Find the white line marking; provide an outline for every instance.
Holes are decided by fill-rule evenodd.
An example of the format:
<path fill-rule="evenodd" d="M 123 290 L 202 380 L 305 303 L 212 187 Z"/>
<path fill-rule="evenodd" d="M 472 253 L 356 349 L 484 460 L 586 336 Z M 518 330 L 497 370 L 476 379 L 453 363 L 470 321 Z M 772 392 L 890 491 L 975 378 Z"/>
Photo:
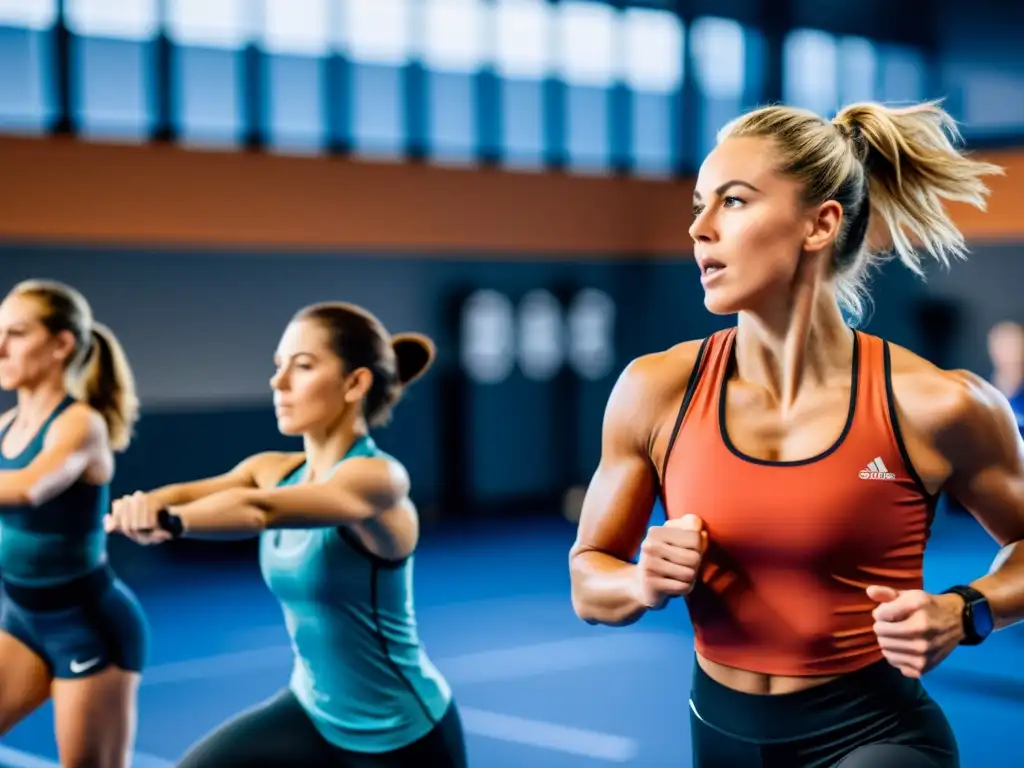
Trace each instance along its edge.
<path fill-rule="evenodd" d="M 181 682 L 228 676 L 277 667 L 287 668 L 292 656 L 290 645 L 216 655 L 189 660 L 155 665 L 144 670 L 142 682 L 143 686 Z"/>
<path fill-rule="evenodd" d="M 574 670 L 629 659 L 643 659 L 678 651 L 688 643 L 687 638 L 665 633 L 618 632 L 620 633 L 588 636 L 472 653 L 437 660 L 436 665 L 452 684 L 484 683 L 520 679 L 546 674 Z"/>
<path fill-rule="evenodd" d="M 177 764 L 173 761 L 171 761 L 149 754 L 136 752 L 131 763 L 132 768 L 172 768 Z"/>
<path fill-rule="evenodd" d="M 7 768 L 61 768 L 59 764 L 21 751 L 6 747 L 0 746 L 0 763 Z"/>
<path fill-rule="evenodd" d="M 453 685 L 504 681 L 572 670 L 628 659 L 645 659 L 686 649 L 690 641 L 687 637 L 670 633 L 619 631 L 465 654 L 437 660 L 436 665 Z M 472 708 L 459 707 L 465 730 L 474 735 L 617 763 L 626 763 L 636 757 L 639 747 L 637 742 L 629 738 Z M 292 652 L 290 646 L 278 646 L 155 665 L 144 672 L 143 685 L 167 684 L 237 675 L 276 668 L 284 672 L 291 666 Z M 167 763 L 143 764 L 137 760 L 134 768 L 166 768 Z M 24 768 L 53 768 L 47 764 Z"/>
<path fill-rule="evenodd" d="M 620 632 L 613 634 L 602 634 L 465 654 L 435 661 L 436 665 L 452 684 L 466 684 L 518 679 L 549 673 L 583 668 L 626 658 L 646 658 L 659 653 L 670 653 L 684 648 L 690 641 L 685 636 L 666 633 L 638 632 Z M 144 671 L 142 685 L 147 686 L 238 675 L 266 669 L 279 668 L 285 671 L 291 666 L 292 654 L 290 646 L 281 646 L 230 653 L 156 665 Z"/>
<path fill-rule="evenodd" d="M 625 763 L 635 758 L 639 750 L 638 742 L 629 738 L 565 726 L 477 709 L 460 707 L 460 712 L 465 730 L 475 735 L 611 762 Z"/>
<path fill-rule="evenodd" d="M 0 746 L 0 764 L 7 768 L 61 768 L 59 763 L 25 752 L 7 747 Z M 173 762 L 151 755 L 143 753 L 134 753 L 132 763 L 133 768 L 172 768 Z"/>

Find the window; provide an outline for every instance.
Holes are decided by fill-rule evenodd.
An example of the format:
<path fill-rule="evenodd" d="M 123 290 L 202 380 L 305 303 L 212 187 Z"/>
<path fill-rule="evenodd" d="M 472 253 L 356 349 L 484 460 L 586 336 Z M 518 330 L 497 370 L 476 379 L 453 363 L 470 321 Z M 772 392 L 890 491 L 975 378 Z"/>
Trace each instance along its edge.
<path fill-rule="evenodd" d="M 558 68 L 561 76 L 568 84 L 602 87 L 611 86 L 621 70 L 617 40 L 618 24 L 615 10 L 608 5 L 576 0 L 568 0 L 557 6 Z"/>
<path fill-rule="evenodd" d="M 264 14 L 262 34 L 262 46 L 268 53 L 293 55 L 322 56 L 329 52 L 330 42 L 329 6 L 327 0 L 264 0 Z"/>
<path fill-rule="evenodd" d="M 827 33 L 810 29 L 799 29 L 788 33 L 784 46 L 783 73 L 783 99 L 788 105 L 805 108 L 827 117 L 834 114 L 838 107 L 837 88 L 837 48 L 835 39 Z"/>
<path fill-rule="evenodd" d="M 342 27 L 346 40 L 346 50 L 351 59 L 361 63 L 396 66 L 406 64 L 412 57 L 412 22 L 409 0 L 348 0 L 346 7 L 347 11 Z"/>
<path fill-rule="evenodd" d="M 739 114 L 743 110 L 746 81 L 747 31 L 737 21 L 716 17 L 702 17 L 695 20 L 690 30 L 691 60 L 695 67 L 695 77 L 702 96 L 702 113 L 699 120 L 687 117 L 699 132 L 696 150 L 700 158 L 706 155 L 715 147 L 717 133 L 724 124 Z"/>
<path fill-rule="evenodd" d="M 66 23 L 71 32 L 81 36 L 136 41 L 147 41 L 152 39 L 158 31 L 159 22 L 157 0 L 65 0 Z"/>
<path fill-rule="evenodd" d="M 495 67 L 498 74 L 503 78 L 538 80 L 543 79 L 551 72 L 553 65 L 552 48 L 550 44 L 552 34 L 551 7 L 543 0 L 497 0 L 494 7 L 495 53 Z"/>
<path fill-rule="evenodd" d="M 975 67 L 958 66 L 951 74 L 956 86 L 963 95 L 962 118 L 964 124 L 961 129 L 966 137 L 977 136 L 989 137 L 1001 134 L 1019 135 L 1024 128 L 1024 76 L 982 65 Z"/>
<path fill-rule="evenodd" d="M 55 24 L 57 13 L 57 0 L 0 0 L 0 26 L 20 29 L 41 31 L 50 29 Z"/>
<path fill-rule="evenodd" d="M 176 44 L 199 48 L 237 50 L 245 46 L 253 36 L 256 19 L 251 10 L 246 8 L 246 0 L 169 0 L 166 23 L 169 38 Z"/>
<path fill-rule="evenodd" d="M 671 93 L 677 90 L 682 82 L 684 54 L 683 30 L 681 20 L 670 12 L 631 8 L 622 13 L 622 37 L 624 52 L 622 60 L 622 80 L 634 91 L 657 93 Z"/>
<path fill-rule="evenodd" d="M 0 72 L 19 73 L 17 77 L 0 77 L 0 128 L 15 132 L 47 130 L 53 122 L 55 111 L 53 62 L 52 53 L 53 38 L 51 30 L 56 20 L 56 0 L 0 0 Z"/>
<path fill-rule="evenodd" d="M 421 59 L 424 66 L 431 70 L 441 72 L 470 73 L 475 72 L 489 59 L 490 47 L 485 37 L 486 26 L 489 21 L 488 7 L 478 0 L 425 0 L 422 11 L 424 17 Z"/>
<path fill-rule="evenodd" d="M 154 122 L 153 99 L 154 77 L 151 42 L 159 27 L 157 0 L 67 0 L 65 10 L 68 29 L 77 36 L 72 45 L 72 99 L 74 116 L 80 131 L 87 136 L 141 140 L 147 138 Z"/>
<path fill-rule="evenodd" d="M 554 62 L 552 41 L 553 35 L 552 7 L 541 0 L 496 0 L 493 13 L 494 45 L 494 67 L 500 79 L 500 121 L 501 147 L 505 165 L 510 167 L 533 168 L 542 166 L 546 149 L 545 134 L 545 96 L 542 81 L 553 72 Z"/>
<path fill-rule="evenodd" d="M 616 82 L 622 70 L 618 41 L 621 28 L 617 12 L 609 5 L 569 0 L 555 7 L 558 48 L 558 71 L 567 86 L 565 108 L 565 148 L 570 166 L 577 170 L 602 170 L 608 166 L 612 151 L 609 110 L 609 89 Z"/>
<path fill-rule="evenodd" d="M 870 101 L 876 99 L 877 61 L 875 48 L 869 40 L 858 37 L 845 37 L 840 40 L 837 53 L 838 63 L 838 81 L 839 101 L 841 105 L 863 101 Z"/>
<path fill-rule="evenodd" d="M 630 154 L 635 173 L 662 175 L 672 172 L 675 166 L 678 135 L 677 95 L 682 81 L 684 56 L 684 41 L 682 23 L 676 15 L 662 11 L 631 8 L 622 13 L 623 70 L 621 79 L 631 90 L 630 136 L 631 140 Z"/>
<path fill-rule="evenodd" d="M 234 144 L 240 141 L 245 129 L 243 93 L 243 65 L 241 51 L 256 35 L 259 19 L 245 0 L 169 0 L 167 22 L 168 34 L 175 46 L 172 62 L 173 104 L 173 121 L 184 143 L 206 145 Z"/>
<path fill-rule="evenodd" d="M 356 152 L 377 157 L 395 157 L 402 153 L 406 141 L 404 67 L 413 57 L 411 12 L 409 0 L 349 0 L 342 28 L 345 36 L 344 49 L 354 64 L 351 70 L 351 90 L 352 139 Z"/>
<path fill-rule="evenodd" d="M 327 135 L 324 90 L 324 56 L 329 53 L 331 30 L 328 0 L 264 0 L 263 46 L 268 55 L 263 69 L 266 100 L 266 128 L 270 145 L 277 149 L 300 150 L 315 150 L 324 146 Z"/>
<path fill-rule="evenodd" d="M 741 97 L 744 87 L 745 57 L 744 30 L 738 22 L 728 19 L 713 17 L 703 17 L 694 21 L 691 31 L 691 43 L 698 84 L 705 96 L 711 99 L 736 99 Z"/>
<path fill-rule="evenodd" d="M 428 71 L 427 96 L 427 142 L 430 154 L 437 160 L 464 162 L 475 157 L 478 141 L 477 100 L 475 74 L 490 57 L 491 48 L 485 36 L 490 20 L 490 7 L 477 0 L 428 0 L 421 9 L 424 17 L 421 60 Z"/>
<path fill-rule="evenodd" d="M 891 102 L 916 102 L 925 99 L 925 65 L 923 57 L 917 50 L 904 46 L 888 45 L 881 48 L 881 79 L 880 88 L 882 101 Z"/>

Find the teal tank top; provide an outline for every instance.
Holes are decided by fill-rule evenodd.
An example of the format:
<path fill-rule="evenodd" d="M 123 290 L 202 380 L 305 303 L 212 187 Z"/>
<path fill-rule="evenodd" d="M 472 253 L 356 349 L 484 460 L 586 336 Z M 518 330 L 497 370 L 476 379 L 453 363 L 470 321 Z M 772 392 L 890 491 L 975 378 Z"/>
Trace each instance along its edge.
<path fill-rule="evenodd" d="M 339 748 L 365 753 L 382 753 L 402 748 L 426 735 L 445 714 L 451 699 L 451 688 L 429 659 L 419 639 L 413 602 L 413 556 L 393 563 L 368 552 L 351 532 L 341 527 L 275 530 L 261 534 L 260 563 L 264 581 L 281 604 L 295 658 L 289 687 L 324 737 Z M 385 455 L 368 436 L 357 441 L 344 458 Z M 281 486 L 296 484 L 306 478 L 305 464 L 280 482 Z"/>
<path fill-rule="evenodd" d="M 4 581 L 27 587 L 42 587 L 60 585 L 92 572 L 106 563 L 106 535 L 103 529 L 103 518 L 109 508 L 109 485 L 98 486 L 79 480 L 60 494 L 37 507 L 27 506 L 0 507 L 0 572 Z M 43 449 L 46 436 L 54 420 L 76 400 L 68 396 L 57 407 L 44 423 L 38 432 L 19 454 L 8 458 L 0 449 L 0 472 L 27 468 Z M 10 428 L 13 418 L 0 432 L 0 446 Z"/>

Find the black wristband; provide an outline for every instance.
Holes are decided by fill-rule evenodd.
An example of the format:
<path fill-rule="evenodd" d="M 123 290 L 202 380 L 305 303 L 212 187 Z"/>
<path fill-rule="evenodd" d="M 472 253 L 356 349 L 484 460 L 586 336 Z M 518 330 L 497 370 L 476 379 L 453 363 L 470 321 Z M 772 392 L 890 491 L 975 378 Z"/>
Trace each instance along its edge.
<path fill-rule="evenodd" d="M 173 514 L 166 508 L 162 508 L 158 513 L 157 521 L 159 528 L 171 534 L 172 539 L 180 538 L 184 532 L 184 526 L 180 516 Z"/>
<path fill-rule="evenodd" d="M 994 619 L 991 607 L 986 597 L 979 591 L 969 586 L 957 585 L 944 590 L 944 594 L 956 594 L 964 600 L 964 606 L 962 616 L 964 635 L 961 645 L 974 646 L 981 644 L 994 629 Z"/>

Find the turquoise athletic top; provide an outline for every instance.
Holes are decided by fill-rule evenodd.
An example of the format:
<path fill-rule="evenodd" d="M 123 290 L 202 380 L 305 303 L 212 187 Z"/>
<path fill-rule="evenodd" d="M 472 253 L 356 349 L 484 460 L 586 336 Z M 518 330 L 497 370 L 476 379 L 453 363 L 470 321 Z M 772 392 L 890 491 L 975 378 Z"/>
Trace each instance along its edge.
<path fill-rule="evenodd" d="M 103 518 L 110 506 L 109 485 L 93 485 L 80 480 L 58 495 L 35 508 L 29 505 L 0 507 L 0 571 L 5 581 L 22 586 L 53 586 L 74 580 L 102 566 L 106 561 L 106 535 L 103 529 Z M 27 468 L 43 449 L 46 436 L 52 424 L 75 400 L 68 395 L 57 407 L 22 451 L 14 457 L 7 457 L 0 449 L 0 472 Z M 13 419 L 0 430 L 0 445 L 10 428 Z"/>
<path fill-rule="evenodd" d="M 420 642 L 413 604 L 413 556 L 394 563 L 369 553 L 351 532 L 342 527 L 264 531 L 260 543 L 260 569 L 269 588 L 281 604 L 295 657 L 290 688 L 324 737 L 339 748 L 366 753 L 380 753 L 402 748 L 426 735 L 445 714 L 451 699 L 450 687 L 428 658 Z M 357 441 L 342 460 L 354 457 L 385 456 L 368 436 Z M 307 473 L 303 464 L 278 484 L 282 486 L 300 483 Z"/>

